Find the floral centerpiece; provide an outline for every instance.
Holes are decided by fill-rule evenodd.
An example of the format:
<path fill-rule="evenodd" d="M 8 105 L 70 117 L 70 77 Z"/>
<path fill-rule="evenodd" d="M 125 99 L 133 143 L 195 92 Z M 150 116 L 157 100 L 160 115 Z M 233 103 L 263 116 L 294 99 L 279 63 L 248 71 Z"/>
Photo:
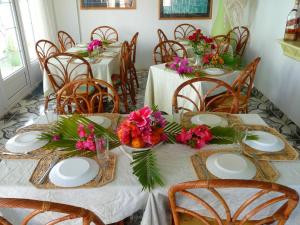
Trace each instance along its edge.
<path fill-rule="evenodd" d="M 166 120 L 162 116 L 161 112 L 160 112 L 147 106 L 139 110 L 132 112 L 127 119 L 122 122 L 117 131 L 117 134 L 122 144 L 135 148 L 150 148 L 158 144 L 163 141 L 167 140 L 167 135 L 163 132 L 166 125 Z"/>
<path fill-rule="evenodd" d="M 93 56 L 93 53 L 99 54 L 100 48 L 104 47 L 103 46 L 103 42 L 101 40 L 95 39 L 91 41 L 88 45 L 87 49 L 89 53 L 90 56 Z"/>
<path fill-rule="evenodd" d="M 222 67 L 224 64 L 224 59 L 218 54 L 208 53 L 210 54 L 205 54 L 202 59 L 203 65 L 203 66 L 207 67 L 209 66 L 218 67 Z"/>
<path fill-rule="evenodd" d="M 216 48 L 216 46 L 213 39 L 210 37 L 204 35 L 200 29 L 197 29 L 193 34 L 188 37 L 190 43 L 191 43 L 196 59 L 195 65 L 200 66 L 201 66 L 201 58 L 205 55 L 214 52 L 214 51 Z"/>
<path fill-rule="evenodd" d="M 192 66 L 190 66 L 189 60 L 186 58 L 175 57 L 173 61 L 171 62 L 166 64 L 166 67 L 171 69 L 172 70 L 176 71 L 179 75 L 188 74 L 194 73 L 193 72 L 194 70 Z"/>

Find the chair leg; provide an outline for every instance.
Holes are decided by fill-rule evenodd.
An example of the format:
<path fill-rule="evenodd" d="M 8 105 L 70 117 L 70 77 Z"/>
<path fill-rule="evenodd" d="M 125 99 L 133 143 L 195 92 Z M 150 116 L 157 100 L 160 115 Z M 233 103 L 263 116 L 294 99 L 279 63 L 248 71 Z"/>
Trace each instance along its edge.
<path fill-rule="evenodd" d="M 132 68 L 133 72 L 133 75 L 136 82 L 137 88 L 139 88 L 139 84 L 136 71 L 135 66 L 134 64 Z"/>
<path fill-rule="evenodd" d="M 45 101 L 44 107 L 44 111 L 47 111 L 48 109 L 49 100 L 49 96 L 46 96 Z"/>
<path fill-rule="evenodd" d="M 125 88 L 122 84 L 121 88 L 122 94 L 123 102 L 125 109 L 126 113 L 130 112 L 129 111 L 128 103 L 127 99 L 126 86 Z"/>

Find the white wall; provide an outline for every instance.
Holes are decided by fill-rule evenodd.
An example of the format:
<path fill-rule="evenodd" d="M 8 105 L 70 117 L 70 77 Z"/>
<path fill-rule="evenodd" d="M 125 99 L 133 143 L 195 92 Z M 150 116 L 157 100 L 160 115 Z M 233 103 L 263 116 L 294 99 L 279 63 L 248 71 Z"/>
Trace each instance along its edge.
<path fill-rule="evenodd" d="M 246 53 L 247 60 L 249 61 L 257 56 L 261 56 L 262 60 L 258 70 L 255 85 L 258 89 L 278 107 L 292 120 L 300 127 L 300 62 L 284 56 L 277 39 L 282 39 L 284 32 L 286 20 L 289 11 L 293 8 L 294 0 L 276 0 L 276 4 L 274 0 L 250 0 L 254 6 L 253 13 L 254 17 L 250 27 L 251 37 Z"/>
<path fill-rule="evenodd" d="M 82 38 L 84 42 L 89 41 L 90 37 L 90 32 L 96 27 L 102 25 L 108 25 L 116 28 L 120 36 L 120 40 L 127 40 L 129 41 L 136 31 L 140 33 L 138 42 L 137 59 L 137 69 L 147 69 L 153 64 L 152 57 L 153 49 L 158 42 L 157 32 L 158 27 L 164 30 L 169 38 L 173 38 L 173 29 L 179 24 L 187 22 L 193 24 L 197 27 L 202 29 L 207 33 L 211 31 L 212 20 L 158 20 L 159 15 L 158 8 L 159 10 L 158 0 L 137 0 L 137 9 L 133 10 L 80 10 L 79 13 Z M 54 0 L 54 2 L 56 13 L 56 17 L 58 29 L 63 29 L 78 37 L 78 31 L 79 29 L 75 12 L 77 12 L 75 0 Z M 214 1 L 213 8 L 213 14 L 215 14 L 217 7 L 216 1 Z"/>

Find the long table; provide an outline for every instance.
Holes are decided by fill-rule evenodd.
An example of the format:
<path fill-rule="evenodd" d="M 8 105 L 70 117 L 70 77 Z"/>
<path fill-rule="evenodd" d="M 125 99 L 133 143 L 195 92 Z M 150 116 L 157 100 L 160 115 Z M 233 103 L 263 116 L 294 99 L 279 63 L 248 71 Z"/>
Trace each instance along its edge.
<path fill-rule="evenodd" d="M 165 184 L 163 187 L 157 187 L 151 191 L 143 191 L 141 186 L 132 172 L 130 164 L 131 160 L 123 153 L 120 147 L 111 151 L 118 156 L 116 172 L 114 181 L 102 187 L 87 189 L 82 188 L 76 189 L 55 189 L 51 190 L 37 189 L 28 181 L 37 163 L 35 160 L 2 160 L 0 163 L 0 197 L 6 197 L 27 198 L 52 201 L 56 202 L 69 204 L 91 209 L 107 224 L 116 222 L 125 218 L 142 209 L 144 212 L 141 225 L 167 225 L 170 221 L 170 213 L 168 203 L 167 191 L 171 185 L 182 182 L 193 180 L 198 180 L 189 157 L 196 153 L 196 151 L 187 146 L 177 144 L 173 145 L 165 144 L 156 149 L 158 162 Z M 292 162 L 272 162 L 273 166 L 279 171 L 280 177 L 276 182 L 294 188 L 300 195 L 300 161 L 294 161 Z M 15 224 L 19 224 L 21 218 L 24 214 L 24 210 L 12 209 L 6 210 L 0 209 L 3 214 Z M 252 114 L 246 115 L 239 115 L 245 124 L 251 124 L 266 125 L 258 115 Z M 252 190 L 246 191 L 236 190 L 238 191 L 227 190 L 226 194 L 233 202 L 242 196 L 247 196 L 251 194 Z M 287 225 L 296 225 L 300 224 L 300 204 L 288 220 Z M 212 146 L 208 146 L 200 151 L 208 151 Z M 38 123 L 44 123 L 45 119 L 38 118 Z M 76 222 L 72 221 L 70 225 L 80 224 L 80 220 Z M 41 224 L 39 221 L 43 219 L 36 220 L 36 224 Z M 214 146 L 214 148 L 218 148 L 223 146 Z"/>
<path fill-rule="evenodd" d="M 120 50 L 121 48 L 112 47 L 108 47 L 104 52 L 115 53 L 112 57 L 108 56 L 108 57 L 104 56 L 102 57 L 100 62 L 96 63 L 90 63 L 94 78 L 97 79 L 103 80 L 107 82 L 112 85 L 112 81 L 111 76 L 115 73 L 119 74 L 119 63 L 120 65 L 119 56 Z M 43 86 L 44 96 L 47 96 L 53 93 L 53 89 L 50 81 L 46 72 L 44 70 L 43 77 Z M 70 49 L 69 48 L 68 52 L 71 53 L 75 50 L 76 50 L 80 49 L 75 47 Z M 76 71 L 77 69 L 79 74 L 81 69 L 82 68 L 76 68 Z"/>
<path fill-rule="evenodd" d="M 146 88 L 144 104 L 150 106 L 157 105 L 160 110 L 172 115 L 172 101 L 174 93 L 178 86 L 191 78 L 180 77 L 176 72 L 166 68 L 164 64 L 158 64 L 150 67 Z M 234 71 L 221 75 L 212 77 L 226 82 L 230 84 L 238 77 L 239 71 Z M 199 99 L 195 92 L 192 88 L 184 88 L 184 95 L 188 97 L 193 100 Z M 209 83 L 203 82 L 199 82 L 196 87 L 202 94 L 206 92 L 211 87 Z M 194 106 L 189 100 L 179 99 L 179 105 L 194 110 Z"/>

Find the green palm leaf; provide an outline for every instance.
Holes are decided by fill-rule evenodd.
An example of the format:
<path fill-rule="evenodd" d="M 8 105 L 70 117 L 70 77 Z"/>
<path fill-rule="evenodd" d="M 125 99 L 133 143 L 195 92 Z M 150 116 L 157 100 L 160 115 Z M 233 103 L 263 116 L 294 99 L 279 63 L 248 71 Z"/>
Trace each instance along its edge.
<path fill-rule="evenodd" d="M 149 190 L 153 189 L 156 185 L 160 185 L 161 187 L 164 183 L 161 178 L 161 175 L 157 164 L 155 155 L 153 150 L 144 150 L 146 151 L 133 152 L 133 162 L 131 163 L 133 170 L 133 174 L 136 176 L 143 187 L 143 190 L 147 189 Z"/>

